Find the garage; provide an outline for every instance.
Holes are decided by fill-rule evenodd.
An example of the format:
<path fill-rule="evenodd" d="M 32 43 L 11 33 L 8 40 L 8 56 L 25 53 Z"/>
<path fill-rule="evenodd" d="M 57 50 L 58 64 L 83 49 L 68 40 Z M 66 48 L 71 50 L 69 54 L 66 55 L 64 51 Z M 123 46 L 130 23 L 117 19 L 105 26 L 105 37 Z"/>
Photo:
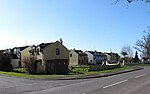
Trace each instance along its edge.
<path fill-rule="evenodd" d="M 57 59 L 53 60 L 46 60 L 46 72 L 52 74 L 68 74 L 69 70 L 68 69 L 69 62 L 68 64 L 68 59 Z"/>

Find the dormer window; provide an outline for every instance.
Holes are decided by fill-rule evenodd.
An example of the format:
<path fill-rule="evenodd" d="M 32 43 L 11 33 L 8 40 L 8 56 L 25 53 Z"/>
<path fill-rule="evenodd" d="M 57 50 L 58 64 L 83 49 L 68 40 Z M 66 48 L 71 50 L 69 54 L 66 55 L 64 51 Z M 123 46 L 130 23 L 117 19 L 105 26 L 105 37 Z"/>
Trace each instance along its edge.
<path fill-rule="evenodd" d="M 36 51 L 38 56 L 39 54 L 40 56 L 40 47 L 37 47 Z"/>
<path fill-rule="evenodd" d="M 56 48 L 56 55 L 60 55 L 60 49 Z"/>

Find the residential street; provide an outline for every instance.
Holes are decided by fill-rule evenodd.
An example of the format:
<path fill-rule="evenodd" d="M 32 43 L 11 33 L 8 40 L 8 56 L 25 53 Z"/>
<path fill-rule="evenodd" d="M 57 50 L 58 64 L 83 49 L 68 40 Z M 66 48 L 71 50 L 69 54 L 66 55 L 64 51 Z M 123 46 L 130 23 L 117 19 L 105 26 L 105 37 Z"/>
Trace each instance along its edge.
<path fill-rule="evenodd" d="M 150 90 L 150 67 L 145 67 L 145 69 L 137 71 L 121 74 L 116 75 L 107 77 L 99 78 L 88 79 L 70 80 L 32 80 L 15 78 L 3 76 L 0 76 L 0 93 L 3 94 L 21 94 L 19 93 L 26 94 L 149 94 Z"/>

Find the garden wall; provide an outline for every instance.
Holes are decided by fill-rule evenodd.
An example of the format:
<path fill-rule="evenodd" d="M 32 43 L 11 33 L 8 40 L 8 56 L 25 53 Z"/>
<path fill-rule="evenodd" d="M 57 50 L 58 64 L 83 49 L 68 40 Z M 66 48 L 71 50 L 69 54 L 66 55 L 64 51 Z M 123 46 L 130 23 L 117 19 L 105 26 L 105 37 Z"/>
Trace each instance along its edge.
<path fill-rule="evenodd" d="M 120 67 L 120 63 L 116 64 L 107 65 L 105 62 L 103 65 L 89 65 L 89 71 L 97 71 L 109 69 L 119 68 Z"/>

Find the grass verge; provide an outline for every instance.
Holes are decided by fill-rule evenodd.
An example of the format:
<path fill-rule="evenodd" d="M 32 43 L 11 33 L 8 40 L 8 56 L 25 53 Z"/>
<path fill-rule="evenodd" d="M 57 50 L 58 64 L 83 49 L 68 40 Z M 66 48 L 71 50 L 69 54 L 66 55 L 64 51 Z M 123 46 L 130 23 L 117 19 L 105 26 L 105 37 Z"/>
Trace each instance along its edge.
<path fill-rule="evenodd" d="M 131 67 L 124 66 L 124 67 L 112 69 L 99 71 L 95 71 L 87 72 L 83 74 L 78 74 L 70 73 L 66 75 L 51 74 L 44 74 L 32 75 L 24 73 L 25 72 L 21 69 L 15 69 L 17 70 L 21 70 L 18 72 L 19 71 L 9 72 L 0 71 L 0 75 L 4 75 L 9 76 L 21 78 L 36 79 L 52 79 L 59 78 L 63 78 L 71 76 L 83 76 L 97 74 L 105 73 L 118 71 L 123 70 L 129 69 Z"/>

